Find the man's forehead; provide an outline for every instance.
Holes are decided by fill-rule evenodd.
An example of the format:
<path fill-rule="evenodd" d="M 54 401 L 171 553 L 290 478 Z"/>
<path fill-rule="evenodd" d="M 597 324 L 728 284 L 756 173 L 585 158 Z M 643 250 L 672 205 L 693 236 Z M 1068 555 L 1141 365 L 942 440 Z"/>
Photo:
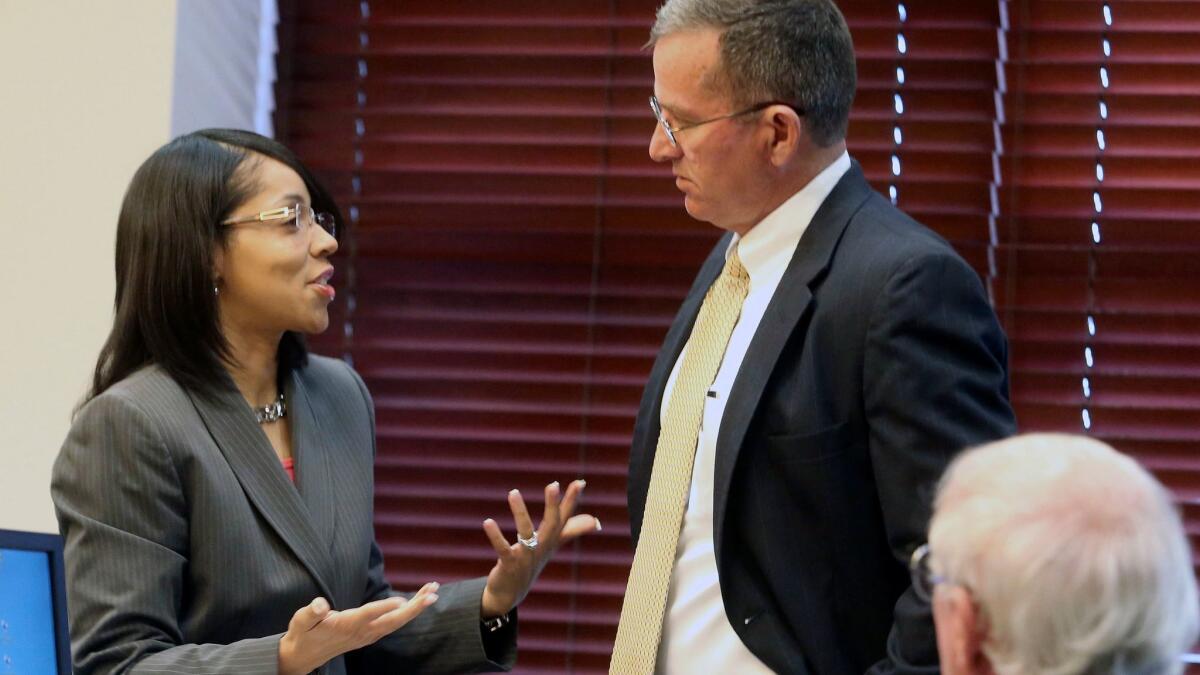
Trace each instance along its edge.
<path fill-rule="evenodd" d="M 693 113 L 702 107 L 710 107 L 714 97 L 714 79 L 719 67 L 719 42 L 720 32 L 714 29 L 702 29 L 676 32 L 664 36 L 655 44 L 653 58 L 655 81 L 655 92 L 664 110 L 679 114 Z"/>

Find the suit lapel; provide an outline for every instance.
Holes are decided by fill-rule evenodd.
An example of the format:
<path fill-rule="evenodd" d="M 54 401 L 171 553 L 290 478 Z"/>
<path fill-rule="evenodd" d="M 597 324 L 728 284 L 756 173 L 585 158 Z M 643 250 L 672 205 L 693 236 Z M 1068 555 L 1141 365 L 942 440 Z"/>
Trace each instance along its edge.
<path fill-rule="evenodd" d="M 330 461 L 329 435 L 324 434 L 303 379 L 299 370 L 293 372 L 287 384 L 288 415 L 292 425 L 291 437 L 296 470 L 297 489 L 310 517 L 310 522 L 319 541 L 332 545 L 336 523 L 336 505 L 334 497 Z"/>
<path fill-rule="evenodd" d="M 259 428 L 251 410 L 230 380 L 227 385 L 219 394 L 207 398 L 193 393 L 188 394 L 213 438 L 253 505 L 309 572 L 324 595 L 333 603 L 335 597 L 326 581 L 334 571 L 328 548 L 313 525 L 314 520 L 299 493 L 290 482 L 265 434 Z M 303 423 L 293 436 L 299 436 L 303 429 Z M 289 418 L 292 414 L 294 403 L 289 403 Z"/>
<path fill-rule="evenodd" d="M 747 431 L 781 352 L 810 306 L 813 290 L 827 267 L 849 220 L 870 194 L 870 189 L 856 160 L 814 215 L 785 272 L 752 339 L 731 389 L 718 434 L 714 475 L 714 541 L 716 553 L 720 557 L 724 516 L 734 468 Z"/>

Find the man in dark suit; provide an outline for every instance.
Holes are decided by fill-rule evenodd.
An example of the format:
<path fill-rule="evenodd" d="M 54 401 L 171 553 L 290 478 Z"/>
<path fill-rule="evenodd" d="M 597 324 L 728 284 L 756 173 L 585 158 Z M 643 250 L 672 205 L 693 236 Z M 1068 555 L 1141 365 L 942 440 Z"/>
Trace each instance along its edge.
<path fill-rule="evenodd" d="M 954 452 L 1016 431 L 1008 394 L 1006 342 L 977 274 L 941 239 L 872 190 L 844 145 L 856 79 L 852 42 L 843 17 L 830 0 L 667 0 L 653 29 L 656 127 L 649 146 L 652 159 L 671 163 L 689 215 L 727 231 L 702 268 L 664 341 L 641 402 L 631 450 L 628 495 L 636 552 L 614 651 L 611 672 L 814 673 L 937 672 L 936 645 L 928 607 L 911 591 L 906 562 L 924 536 L 934 484 Z"/>

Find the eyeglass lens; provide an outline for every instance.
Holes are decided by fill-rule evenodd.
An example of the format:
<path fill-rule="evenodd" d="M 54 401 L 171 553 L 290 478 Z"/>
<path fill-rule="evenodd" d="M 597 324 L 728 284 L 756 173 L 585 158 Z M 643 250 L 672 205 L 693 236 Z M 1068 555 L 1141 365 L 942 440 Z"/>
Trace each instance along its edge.
<path fill-rule="evenodd" d="M 913 588 L 919 598 L 926 602 L 930 602 L 933 594 L 933 575 L 929 565 L 929 551 L 928 546 L 924 545 L 915 552 L 910 565 Z"/>
<path fill-rule="evenodd" d="M 295 225 L 298 231 L 304 230 L 306 225 L 311 225 L 315 223 L 336 239 L 337 235 L 336 221 L 332 215 L 328 213 L 318 213 L 311 207 L 298 204 L 294 208 L 296 213 L 295 220 Z"/>
<path fill-rule="evenodd" d="M 676 146 L 677 143 L 674 132 L 670 125 L 664 117 L 660 104 L 655 96 L 651 96 L 649 99 L 650 106 L 658 123 L 663 129 L 668 139 L 672 146 Z"/>

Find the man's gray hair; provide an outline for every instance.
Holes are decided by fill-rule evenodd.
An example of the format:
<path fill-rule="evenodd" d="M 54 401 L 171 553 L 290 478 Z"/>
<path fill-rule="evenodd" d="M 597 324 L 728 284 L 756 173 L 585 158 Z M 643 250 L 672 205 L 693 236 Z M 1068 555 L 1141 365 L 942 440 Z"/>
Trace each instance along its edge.
<path fill-rule="evenodd" d="M 721 30 L 721 80 L 735 107 L 747 107 L 769 101 L 783 101 L 805 111 L 806 129 L 819 146 L 826 147 L 845 138 L 856 86 L 856 66 L 852 40 L 844 18 L 832 0 L 667 0 L 658 11 L 648 45 L 671 33 L 708 28 Z"/>
<path fill-rule="evenodd" d="M 932 568 L 952 583 L 968 588 L 979 607 L 987 635 L 982 648 L 998 675 L 1138 674 L 1177 673 L 1182 669 L 1180 654 L 1196 641 L 1199 607 L 1188 540 L 1166 490 L 1134 460 L 1091 438 L 1056 434 L 1035 434 L 1012 438 L 966 452 L 951 465 L 941 483 L 929 535 Z"/>

